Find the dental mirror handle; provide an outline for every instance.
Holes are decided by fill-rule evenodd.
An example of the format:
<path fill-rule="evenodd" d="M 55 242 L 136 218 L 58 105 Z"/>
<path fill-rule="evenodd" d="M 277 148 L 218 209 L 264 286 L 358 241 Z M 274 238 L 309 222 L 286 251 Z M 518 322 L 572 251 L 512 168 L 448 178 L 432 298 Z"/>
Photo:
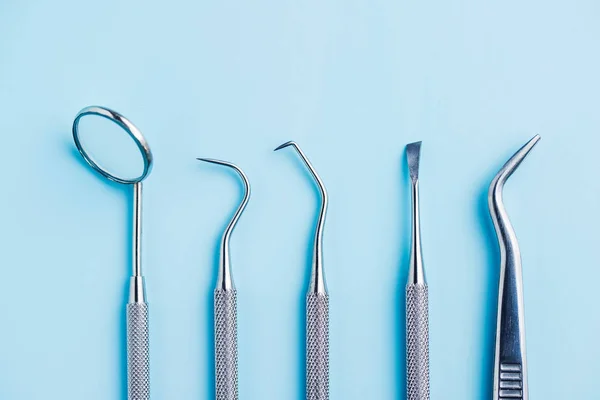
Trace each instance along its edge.
<path fill-rule="evenodd" d="M 428 304 L 428 287 L 426 283 L 411 284 L 406 285 L 406 341 L 407 383 L 407 400 L 429 400 L 430 396 L 429 375 L 429 349 Z"/>
<path fill-rule="evenodd" d="M 237 329 L 237 295 L 235 289 L 227 289 L 217 288 L 214 292 L 214 302 L 215 370 L 216 400 L 238 400 L 238 352 Z"/>
<path fill-rule="evenodd" d="M 142 182 L 137 182 L 133 188 L 133 259 L 132 274 L 130 281 L 129 301 L 126 307 L 127 339 L 127 361 L 128 383 L 128 400 L 150 400 L 149 341 L 148 306 L 146 302 L 144 279 L 141 274 L 141 246 L 142 226 L 141 222 L 142 206 Z"/>
<path fill-rule="evenodd" d="M 150 400 L 149 343 L 148 306 L 143 300 L 131 299 L 126 307 L 127 339 L 127 361 L 128 383 L 128 400 Z M 131 285 L 137 287 L 143 287 L 143 277 L 131 277 Z"/>
<path fill-rule="evenodd" d="M 307 400 L 329 400 L 329 299 L 327 294 L 311 292 L 307 294 L 306 305 L 306 396 Z"/>

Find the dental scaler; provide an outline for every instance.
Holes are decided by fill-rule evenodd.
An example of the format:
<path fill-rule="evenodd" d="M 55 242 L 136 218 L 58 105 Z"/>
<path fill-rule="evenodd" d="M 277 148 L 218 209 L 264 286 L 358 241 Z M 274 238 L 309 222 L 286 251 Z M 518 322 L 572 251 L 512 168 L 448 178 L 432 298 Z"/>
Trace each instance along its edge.
<path fill-rule="evenodd" d="M 292 141 L 280 145 L 274 150 L 279 150 L 291 145 L 298 153 L 317 184 L 321 197 L 321 202 L 314 240 L 312 274 L 306 299 L 306 400 L 329 400 L 329 298 L 324 278 L 322 246 L 323 238 L 323 231 L 327 209 L 328 199 L 324 184 L 308 159 L 296 143 Z"/>

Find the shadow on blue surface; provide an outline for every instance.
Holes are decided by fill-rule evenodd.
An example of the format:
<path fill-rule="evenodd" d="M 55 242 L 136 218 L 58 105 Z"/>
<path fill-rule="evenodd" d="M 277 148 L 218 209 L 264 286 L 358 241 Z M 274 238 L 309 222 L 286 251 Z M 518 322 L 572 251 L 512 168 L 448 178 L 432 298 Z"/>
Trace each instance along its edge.
<path fill-rule="evenodd" d="M 488 200 L 488 192 L 489 186 L 495 174 L 495 173 L 482 183 L 482 190 L 480 195 L 477 200 L 477 204 L 478 218 L 481 223 L 481 235 L 484 247 L 487 251 L 487 258 L 483 267 L 485 280 L 483 283 L 485 286 L 483 306 L 483 320 L 481 324 L 481 331 L 483 347 L 481 350 L 482 357 L 481 374 L 480 378 L 481 382 L 481 389 L 480 398 L 490 398 L 492 394 L 492 388 L 495 344 L 495 335 L 497 302 L 499 275 L 499 264 L 500 256 L 496 233 L 489 213 Z"/>

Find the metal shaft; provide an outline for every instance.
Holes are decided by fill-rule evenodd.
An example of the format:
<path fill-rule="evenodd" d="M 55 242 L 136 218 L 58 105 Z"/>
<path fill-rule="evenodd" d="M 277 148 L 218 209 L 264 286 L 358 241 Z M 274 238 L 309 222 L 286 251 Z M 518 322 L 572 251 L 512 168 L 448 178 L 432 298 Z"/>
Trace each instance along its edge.
<path fill-rule="evenodd" d="M 126 309 L 127 329 L 127 360 L 128 382 L 128 400 L 150 400 L 149 335 L 148 306 L 145 299 L 145 287 L 141 269 L 142 217 L 142 183 L 138 182 L 133 185 L 133 221 L 132 275 L 130 279 L 130 285 L 129 302 Z"/>
<path fill-rule="evenodd" d="M 145 303 L 145 290 L 141 267 L 142 224 L 142 182 L 138 182 L 133 185 L 133 216 L 132 221 L 133 225 L 132 234 L 132 275 L 130 282 L 129 303 Z"/>
<path fill-rule="evenodd" d="M 142 213 L 142 182 L 138 182 L 133 185 L 133 231 L 132 229 L 133 237 L 133 257 L 132 276 L 141 276 L 141 251 L 142 229 L 142 221 L 141 217 Z"/>

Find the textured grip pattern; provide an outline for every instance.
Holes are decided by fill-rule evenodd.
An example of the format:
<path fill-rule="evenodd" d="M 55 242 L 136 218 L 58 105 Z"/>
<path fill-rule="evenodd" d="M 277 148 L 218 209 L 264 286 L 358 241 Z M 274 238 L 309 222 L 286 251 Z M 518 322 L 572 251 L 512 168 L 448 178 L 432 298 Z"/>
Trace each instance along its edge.
<path fill-rule="evenodd" d="M 224 290 L 218 289 L 214 292 L 215 344 L 215 378 L 216 400 L 238 400 L 238 356 L 237 333 L 237 298 L 235 290 Z"/>
<path fill-rule="evenodd" d="M 407 378 L 407 400 L 429 400 L 430 396 L 429 373 L 429 333 L 428 310 L 428 289 L 426 285 L 416 284 L 411 284 L 406 286 L 406 312 Z"/>
<path fill-rule="evenodd" d="M 328 295 L 310 293 L 307 295 L 306 358 L 306 396 L 307 400 L 329 400 L 329 302 Z"/>
<path fill-rule="evenodd" d="M 499 385 L 496 389 L 499 400 L 521 400 L 528 395 L 526 392 L 524 397 L 523 384 L 523 376 L 522 365 L 519 363 L 500 363 Z"/>
<path fill-rule="evenodd" d="M 144 303 L 129 303 L 127 306 L 127 354 L 128 386 L 128 400 L 150 400 L 150 395 L 149 349 L 148 311 L 148 306 Z"/>

